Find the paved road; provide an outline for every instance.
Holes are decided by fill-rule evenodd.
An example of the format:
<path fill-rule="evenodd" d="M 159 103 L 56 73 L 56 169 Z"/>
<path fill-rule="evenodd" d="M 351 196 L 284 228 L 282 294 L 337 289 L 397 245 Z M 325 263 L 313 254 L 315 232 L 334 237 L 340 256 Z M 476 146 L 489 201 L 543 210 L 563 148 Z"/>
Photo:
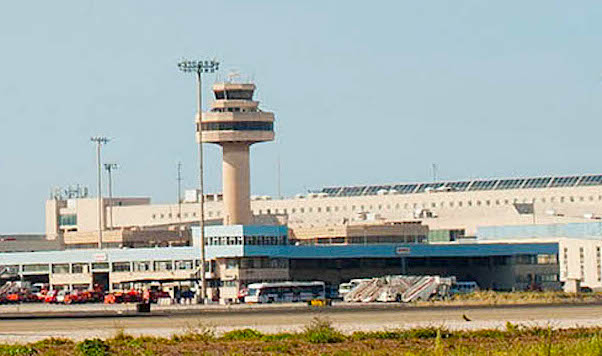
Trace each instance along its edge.
<path fill-rule="evenodd" d="M 166 337 L 200 325 L 212 325 L 220 332 L 236 328 L 251 327 L 264 332 L 292 331 L 300 329 L 317 316 L 328 318 L 339 328 L 347 332 L 358 330 L 379 330 L 394 328 L 418 326 L 443 325 L 452 329 L 466 329 L 504 327 L 506 321 L 531 325 L 550 325 L 554 327 L 602 326 L 602 305 L 541 306 L 460 307 L 414 308 L 401 307 L 389 308 L 331 308 L 315 309 L 297 308 L 287 311 L 280 308 L 270 308 L 259 310 L 247 310 L 238 312 L 193 310 L 142 316 L 131 315 L 119 317 L 96 317 L 28 319 L 0 319 L 0 341 L 9 342 L 21 342 L 37 340 L 53 336 L 80 339 L 92 337 L 110 337 L 121 329 L 133 335 L 145 334 Z M 463 315 L 467 316 L 471 321 L 464 321 Z"/>

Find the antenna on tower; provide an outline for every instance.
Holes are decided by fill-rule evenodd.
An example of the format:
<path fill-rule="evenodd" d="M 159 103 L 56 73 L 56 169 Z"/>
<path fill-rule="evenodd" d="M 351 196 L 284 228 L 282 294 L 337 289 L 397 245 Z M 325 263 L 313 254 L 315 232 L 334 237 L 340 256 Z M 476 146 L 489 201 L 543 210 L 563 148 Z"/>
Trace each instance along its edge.
<path fill-rule="evenodd" d="M 436 163 L 433 163 L 432 166 L 433 183 L 434 182 L 436 182 L 438 178 L 438 167 Z"/>
<path fill-rule="evenodd" d="M 236 69 L 232 69 L 227 75 L 227 82 L 229 83 L 233 83 L 237 80 L 241 78 L 242 75 L 241 75 L 240 71 Z"/>

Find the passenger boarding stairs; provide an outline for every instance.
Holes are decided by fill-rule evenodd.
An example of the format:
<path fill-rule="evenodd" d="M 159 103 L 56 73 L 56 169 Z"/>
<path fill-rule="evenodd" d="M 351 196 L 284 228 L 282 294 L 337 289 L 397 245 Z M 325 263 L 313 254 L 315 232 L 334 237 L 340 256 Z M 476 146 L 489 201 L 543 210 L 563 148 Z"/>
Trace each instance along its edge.
<path fill-rule="evenodd" d="M 443 296 L 447 295 L 452 284 L 456 278 L 444 278 L 437 276 L 386 276 L 388 277 L 376 278 L 362 282 L 343 297 L 346 302 L 361 302 L 365 303 L 378 301 L 379 302 L 402 302 L 406 303 L 419 300 L 427 300 L 435 296 Z"/>

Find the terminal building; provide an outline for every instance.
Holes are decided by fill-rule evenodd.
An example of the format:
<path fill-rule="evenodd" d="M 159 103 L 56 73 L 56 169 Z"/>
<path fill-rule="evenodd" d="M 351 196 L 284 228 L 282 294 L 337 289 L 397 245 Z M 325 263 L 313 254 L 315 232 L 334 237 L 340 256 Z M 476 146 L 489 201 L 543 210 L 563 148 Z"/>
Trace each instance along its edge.
<path fill-rule="evenodd" d="M 602 175 L 583 175 L 579 176 L 558 176 L 457 181 L 430 183 L 415 183 L 324 188 L 318 193 L 310 193 L 283 199 L 273 199 L 269 197 L 252 197 L 250 206 L 252 223 L 274 222 L 287 224 L 294 231 L 313 228 L 334 227 L 355 223 L 378 222 L 416 221 L 428 226 L 431 231 L 442 230 L 453 231 L 458 236 L 475 236 L 479 226 L 487 225 L 492 226 L 575 223 L 598 220 L 602 217 Z M 186 230 L 197 223 L 199 207 L 196 191 L 188 192 L 182 204 L 152 204 L 150 198 L 138 199 L 124 199 L 112 207 L 113 229 L 134 230 L 147 229 Z M 97 230 L 97 211 L 94 199 L 74 199 L 70 204 L 68 200 L 49 200 L 46 205 L 46 236 L 56 236 L 70 232 L 93 232 Z M 208 194 L 205 200 L 205 212 L 208 224 L 222 224 L 226 212 L 221 194 Z M 523 214 L 516 209 L 515 204 L 531 204 L 534 213 Z M 106 211 L 110 203 L 105 199 Z"/>
<path fill-rule="evenodd" d="M 249 152 L 251 144 L 274 140 L 274 114 L 261 109 L 253 99 L 255 84 L 226 82 L 213 85 L 214 100 L 209 111 L 196 115 L 197 141 L 218 144 L 223 148 L 223 192 L 202 196 L 205 219 L 204 237 L 207 262 L 204 268 L 211 299 L 232 303 L 248 284 L 261 281 L 322 280 L 333 286 L 351 279 L 396 274 L 434 274 L 477 282 L 481 288 L 505 290 L 534 288 L 559 289 L 567 280 L 579 280 L 583 286 L 602 290 L 602 232 L 602 175 L 552 176 L 329 187 L 283 199 L 250 196 Z M 88 288 L 98 283 L 106 290 L 134 288 L 156 284 L 186 286 L 196 289 L 201 278 L 200 193 L 191 189 L 182 201 L 171 204 L 153 204 L 148 197 L 101 198 L 102 213 L 98 215 L 98 200 L 83 194 L 73 196 L 53 195 L 46 203 L 46 236 L 15 237 L 0 241 L 0 280 L 20 279 L 49 284 L 53 288 Z M 102 230 L 102 249 L 98 249 L 99 219 Z"/>

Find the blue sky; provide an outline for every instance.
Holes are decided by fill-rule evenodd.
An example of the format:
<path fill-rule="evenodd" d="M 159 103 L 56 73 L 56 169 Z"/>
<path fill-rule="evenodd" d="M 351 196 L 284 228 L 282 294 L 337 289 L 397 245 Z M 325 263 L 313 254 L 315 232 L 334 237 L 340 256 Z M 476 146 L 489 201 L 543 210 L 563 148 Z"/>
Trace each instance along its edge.
<path fill-rule="evenodd" d="M 115 175 L 116 195 L 151 196 L 155 202 L 176 201 L 176 162 L 183 162 L 184 186 L 193 187 L 197 178 L 193 120 L 195 107 L 194 79 L 177 71 L 178 58 L 218 57 L 222 63 L 222 77 L 233 67 L 255 79 L 262 108 L 276 112 L 278 141 L 252 147 L 252 193 L 276 195 L 277 159 L 281 157 L 282 191 L 287 195 L 331 185 L 431 180 L 431 163 L 437 163 L 441 179 L 562 174 L 602 173 L 598 161 L 602 121 L 602 7 L 598 1 L 375 1 L 371 2 L 195 1 L 77 1 L 3 2 L 0 6 L 0 189 L 0 232 L 43 232 L 44 202 L 51 187 L 78 183 L 88 185 L 95 195 L 95 151 L 88 137 L 99 134 L 115 138 L 104 150 L 105 161 L 119 162 L 121 168 Z M 221 190 L 221 153 L 218 147 L 206 145 L 207 191 Z M 205 98 L 213 78 L 206 77 Z"/>

